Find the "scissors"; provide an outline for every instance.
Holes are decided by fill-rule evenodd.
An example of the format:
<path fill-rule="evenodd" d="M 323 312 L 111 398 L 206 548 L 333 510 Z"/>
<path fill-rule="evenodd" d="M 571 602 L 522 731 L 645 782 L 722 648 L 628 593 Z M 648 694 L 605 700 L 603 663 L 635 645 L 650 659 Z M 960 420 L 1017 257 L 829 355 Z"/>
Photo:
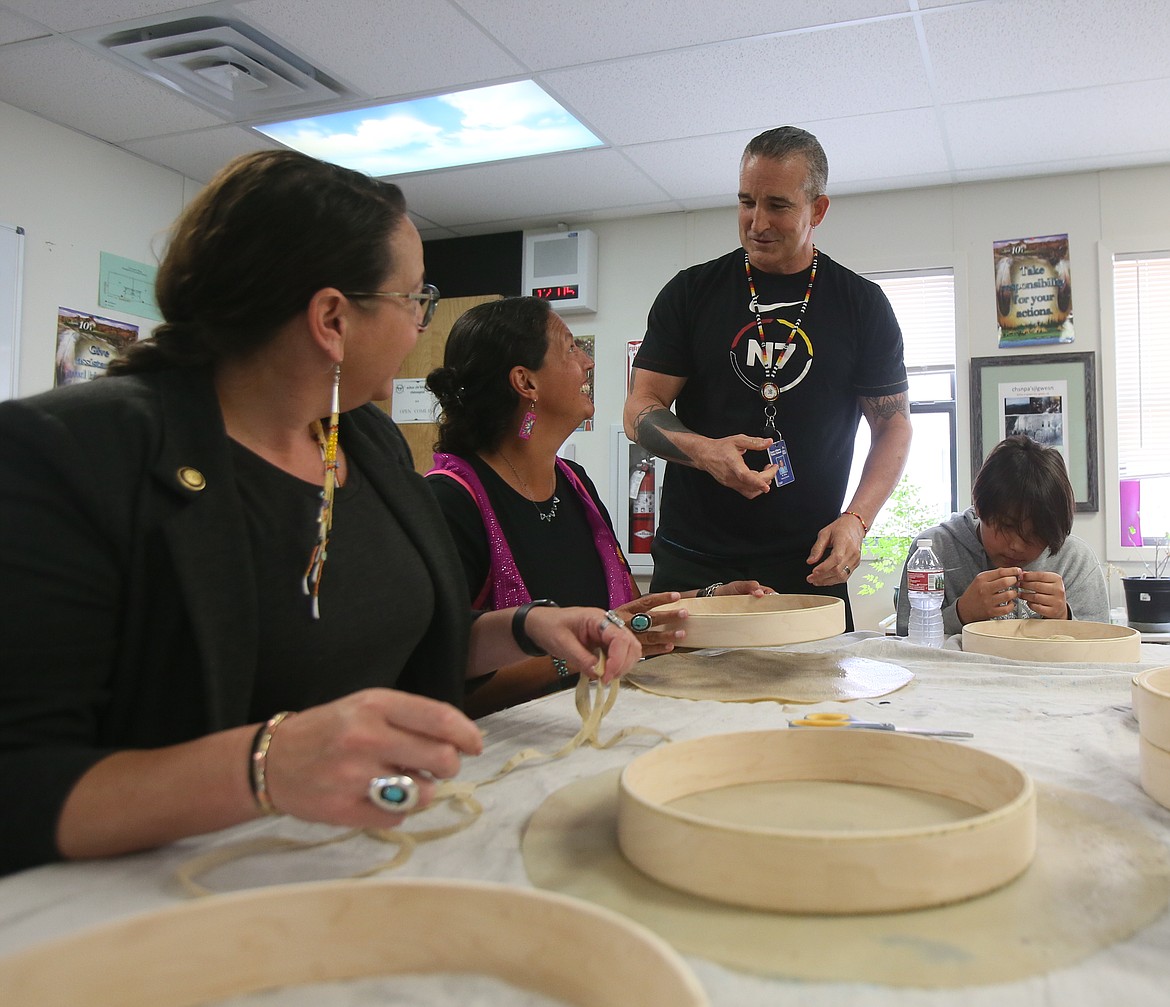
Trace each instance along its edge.
<path fill-rule="evenodd" d="M 891 723 L 859 720 L 846 713 L 840 712 L 812 712 L 799 719 L 789 721 L 789 727 L 810 727 L 853 728 L 891 731 L 926 736 L 960 738 L 972 738 L 973 734 L 969 732 L 942 730 L 918 729 L 898 727 Z"/>

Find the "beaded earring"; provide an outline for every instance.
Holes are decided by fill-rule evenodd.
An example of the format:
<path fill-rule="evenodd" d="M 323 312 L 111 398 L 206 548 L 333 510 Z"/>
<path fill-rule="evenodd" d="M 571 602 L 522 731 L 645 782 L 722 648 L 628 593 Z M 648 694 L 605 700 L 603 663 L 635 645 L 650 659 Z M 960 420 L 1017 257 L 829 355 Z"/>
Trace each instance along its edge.
<path fill-rule="evenodd" d="M 340 362 L 333 366 L 331 409 L 328 436 L 319 420 L 313 421 L 312 429 L 319 445 L 324 463 L 324 476 L 318 520 L 318 538 L 312 552 L 302 585 L 304 594 L 311 597 L 311 614 L 314 619 L 319 619 L 319 590 L 324 565 L 327 558 L 327 546 L 332 526 L 334 491 L 336 486 L 338 467 L 337 453 L 338 447 Z"/>
<path fill-rule="evenodd" d="M 523 440 L 529 440 L 532 435 L 537 417 L 536 416 L 536 401 L 531 399 L 531 403 L 523 418 L 518 433 L 519 438 Z"/>

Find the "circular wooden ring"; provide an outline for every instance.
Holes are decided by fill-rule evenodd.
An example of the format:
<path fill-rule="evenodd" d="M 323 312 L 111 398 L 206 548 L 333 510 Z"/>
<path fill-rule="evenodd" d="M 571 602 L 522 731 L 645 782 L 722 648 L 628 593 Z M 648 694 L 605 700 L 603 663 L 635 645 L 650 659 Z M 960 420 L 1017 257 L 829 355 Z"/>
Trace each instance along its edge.
<path fill-rule="evenodd" d="M 1170 752 L 1152 743 L 1144 734 L 1139 740 L 1140 782 L 1143 789 L 1147 795 L 1163 807 L 1170 809 Z"/>
<path fill-rule="evenodd" d="M 567 1003 L 642 1006 L 651 1003 L 704 1007 L 709 1002 L 689 967 L 665 941 L 613 911 L 555 893 L 480 882 L 402 879 L 329 882 L 279 886 L 203 899 L 132 917 L 52 941 L 0 960 L 0 984 L 7 1002 L 54 1007 L 83 1003 L 95 1007 L 184 1007 L 267 989 L 383 975 L 460 973 L 492 976 Z M 581 956 L 602 942 L 605 967 L 583 968 Z"/>
<path fill-rule="evenodd" d="M 1165 750 L 1170 750 L 1170 667 L 1163 666 L 1144 670 L 1133 677 L 1131 691 L 1134 716 L 1138 722 L 1141 735 L 1153 745 Z"/>
<path fill-rule="evenodd" d="M 1141 634 L 1130 627 L 1088 621 L 1032 619 L 1016 620 L 1008 619 L 976 622 L 964 625 L 962 635 L 963 651 L 1018 660 L 1052 663 L 1135 663 L 1141 660 Z"/>
<path fill-rule="evenodd" d="M 759 598 L 748 595 L 735 595 L 689 598 L 656 607 L 650 613 L 666 613 L 685 608 L 689 614 L 685 624 L 686 636 L 682 646 L 689 648 L 721 648 L 778 646 L 824 639 L 839 635 L 845 631 L 845 606 L 841 599 L 830 596 L 770 594 Z"/>
<path fill-rule="evenodd" d="M 754 908 L 796 913 L 855 914 L 915 909 L 963 900 L 999 887 L 1025 871 L 1035 852 L 1036 819 L 1034 786 L 1028 775 L 1008 762 L 968 746 L 886 732 L 850 729 L 833 731 L 769 731 L 719 735 L 674 743 L 638 757 L 621 774 L 617 842 L 630 863 L 663 884 L 711 899 Z M 971 817 L 938 825 L 855 831 L 824 831 L 737 825 L 670 808 L 670 802 L 689 795 L 735 785 L 793 780 L 834 781 L 909 788 L 962 801 L 982 810 Z"/>

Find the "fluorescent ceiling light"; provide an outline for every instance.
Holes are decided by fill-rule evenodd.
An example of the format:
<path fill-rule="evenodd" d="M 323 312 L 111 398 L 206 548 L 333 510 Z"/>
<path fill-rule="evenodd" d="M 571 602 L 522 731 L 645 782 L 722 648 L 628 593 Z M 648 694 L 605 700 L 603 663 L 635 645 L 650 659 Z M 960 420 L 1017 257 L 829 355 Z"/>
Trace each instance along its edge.
<path fill-rule="evenodd" d="M 519 81 L 386 105 L 256 126 L 256 130 L 286 146 L 318 158 L 378 177 L 600 146 L 602 142 L 533 81 Z"/>

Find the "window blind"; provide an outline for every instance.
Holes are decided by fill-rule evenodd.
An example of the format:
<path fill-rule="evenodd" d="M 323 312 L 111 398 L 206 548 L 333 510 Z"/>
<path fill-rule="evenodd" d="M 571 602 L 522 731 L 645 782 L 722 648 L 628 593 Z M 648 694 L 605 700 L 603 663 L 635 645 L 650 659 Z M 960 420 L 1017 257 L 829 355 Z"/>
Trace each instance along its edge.
<path fill-rule="evenodd" d="M 893 308 L 903 333 L 906 366 L 910 371 L 952 369 L 956 367 L 954 273 L 948 269 L 910 273 L 900 272 L 868 274 L 869 278 L 881 286 Z"/>
<path fill-rule="evenodd" d="M 1117 256 L 1114 261 L 1115 354 L 1119 474 L 1123 479 L 1170 475 L 1170 394 L 1167 390 L 1167 381 L 1170 376 L 1170 252 L 1153 255 Z"/>

